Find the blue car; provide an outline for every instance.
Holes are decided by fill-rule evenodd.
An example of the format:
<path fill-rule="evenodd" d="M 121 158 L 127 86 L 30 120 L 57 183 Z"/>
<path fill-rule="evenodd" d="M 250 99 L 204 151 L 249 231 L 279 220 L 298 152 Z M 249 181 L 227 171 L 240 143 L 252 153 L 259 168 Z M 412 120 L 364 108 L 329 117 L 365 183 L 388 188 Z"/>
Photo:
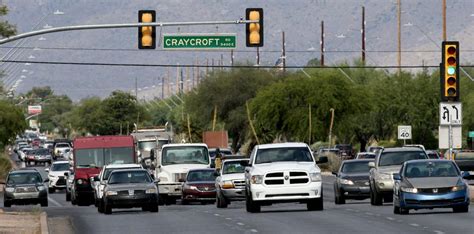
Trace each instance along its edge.
<path fill-rule="evenodd" d="M 461 172 L 457 165 L 452 160 L 412 160 L 404 163 L 399 174 L 393 174 L 394 184 L 393 206 L 395 214 L 408 214 L 410 209 L 416 210 L 421 209 L 446 208 L 452 208 L 454 212 L 468 212 L 470 203 L 468 186 L 463 179 L 469 177 L 469 172 Z"/>

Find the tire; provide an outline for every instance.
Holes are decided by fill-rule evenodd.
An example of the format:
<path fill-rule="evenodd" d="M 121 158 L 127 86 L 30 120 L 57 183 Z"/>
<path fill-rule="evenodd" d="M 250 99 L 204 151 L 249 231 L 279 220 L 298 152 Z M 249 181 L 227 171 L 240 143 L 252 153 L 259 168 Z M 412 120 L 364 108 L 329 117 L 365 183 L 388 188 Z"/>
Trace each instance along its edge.
<path fill-rule="evenodd" d="M 3 202 L 4 207 L 11 207 L 12 203 L 10 201 L 4 200 L 4 204 Z"/>
<path fill-rule="evenodd" d="M 66 192 L 66 201 L 71 201 L 71 193 L 67 191 Z"/>
<path fill-rule="evenodd" d="M 54 188 L 48 188 L 48 193 L 54 193 L 56 189 Z"/>
<path fill-rule="evenodd" d="M 216 207 L 219 208 L 227 208 L 228 206 L 228 204 L 224 197 L 220 194 L 219 193 L 216 197 Z"/>
<path fill-rule="evenodd" d="M 409 214 L 409 209 L 403 208 L 399 207 L 401 208 L 399 208 L 400 212 L 401 215 L 405 215 Z"/>
<path fill-rule="evenodd" d="M 346 200 L 343 194 L 338 194 L 340 193 L 335 192 L 335 204 L 337 205 L 341 204 L 345 204 L 346 203 L 345 199 Z"/>
<path fill-rule="evenodd" d="M 98 204 L 97 209 L 99 213 L 104 213 L 104 207 L 102 203 L 103 202 L 98 202 Z"/>
<path fill-rule="evenodd" d="M 111 214 L 112 214 L 112 207 L 109 205 L 105 204 L 103 205 L 104 209 L 104 214 L 108 215 Z"/>
<path fill-rule="evenodd" d="M 47 199 L 43 199 L 40 201 L 41 207 L 48 207 L 48 199 L 46 198 Z"/>
<path fill-rule="evenodd" d="M 189 203 L 189 201 L 185 199 L 181 199 L 181 204 L 184 205 L 188 205 Z"/>
<path fill-rule="evenodd" d="M 152 206 L 147 208 L 149 209 L 148 210 L 153 213 L 159 212 L 159 205 L 157 204 L 152 204 Z"/>
<path fill-rule="evenodd" d="M 383 205 L 382 195 L 377 192 L 375 188 L 374 190 L 371 191 L 371 201 L 373 201 L 372 205 L 376 206 L 380 206 Z"/>
<path fill-rule="evenodd" d="M 393 196 L 392 194 L 388 194 L 383 196 L 383 201 L 384 203 L 388 203 L 393 202 Z"/>
<path fill-rule="evenodd" d="M 257 202 L 253 201 L 251 194 L 246 193 L 246 211 L 252 213 L 259 213 L 261 210 L 261 205 Z"/>
<path fill-rule="evenodd" d="M 165 197 L 163 195 L 159 195 L 158 199 L 158 203 L 160 206 L 165 205 Z"/>
<path fill-rule="evenodd" d="M 307 207 L 308 211 L 320 211 L 324 209 L 323 200 L 322 193 L 320 198 L 312 199 L 307 203 Z"/>
<path fill-rule="evenodd" d="M 393 213 L 396 214 L 400 214 L 400 207 L 395 205 L 393 207 Z"/>
<path fill-rule="evenodd" d="M 148 206 L 145 206 L 141 207 L 142 211 L 149 211 L 150 210 Z"/>
<path fill-rule="evenodd" d="M 469 212 L 469 205 L 464 205 L 466 206 L 453 207 L 453 212 L 456 213 L 465 213 Z"/>

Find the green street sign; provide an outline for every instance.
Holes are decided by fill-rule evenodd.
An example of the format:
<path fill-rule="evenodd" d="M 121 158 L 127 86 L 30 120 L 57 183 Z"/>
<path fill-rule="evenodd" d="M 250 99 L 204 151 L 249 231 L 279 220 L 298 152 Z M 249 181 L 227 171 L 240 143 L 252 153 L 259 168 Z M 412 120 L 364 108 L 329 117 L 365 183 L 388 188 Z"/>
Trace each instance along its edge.
<path fill-rule="evenodd" d="M 474 138 L 474 131 L 470 131 L 469 133 L 469 137 L 472 138 Z"/>
<path fill-rule="evenodd" d="M 236 49 L 236 34 L 164 34 L 162 42 L 163 45 L 163 49 Z"/>

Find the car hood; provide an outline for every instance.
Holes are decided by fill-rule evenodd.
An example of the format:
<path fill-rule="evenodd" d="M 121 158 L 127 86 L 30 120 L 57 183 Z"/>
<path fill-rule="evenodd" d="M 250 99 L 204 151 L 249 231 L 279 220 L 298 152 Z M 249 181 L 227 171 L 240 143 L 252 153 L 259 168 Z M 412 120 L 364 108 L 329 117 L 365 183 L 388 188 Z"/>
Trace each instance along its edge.
<path fill-rule="evenodd" d="M 49 175 L 58 176 L 64 176 L 64 174 L 65 172 L 69 172 L 67 169 L 66 171 L 51 171 L 50 170 Z"/>
<path fill-rule="evenodd" d="M 185 183 L 186 185 L 201 186 L 213 186 L 215 185 L 215 181 L 195 181 L 191 182 L 187 182 Z"/>
<path fill-rule="evenodd" d="M 379 173 L 391 174 L 398 173 L 399 173 L 400 169 L 401 169 L 402 165 L 396 165 L 392 166 L 380 167 L 378 169 Z"/>
<path fill-rule="evenodd" d="M 415 188 L 437 188 L 452 187 L 457 185 L 459 181 L 459 177 L 426 177 L 424 178 L 406 178 L 407 181 Z"/>
<path fill-rule="evenodd" d="M 221 175 L 221 179 L 222 181 L 233 180 L 244 180 L 245 178 L 245 174 L 243 173 L 235 173 L 231 174 L 227 174 Z"/>
<path fill-rule="evenodd" d="M 320 172 L 320 169 L 316 165 L 314 162 L 275 162 L 271 163 L 255 164 L 252 166 L 255 172 L 264 172 L 266 173 L 276 171 L 294 171 L 300 170 L 310 172 L 308 173 L 315 172 Z"/>
<path fill-rule="evenodd" d="M 127 183 L 125 184 L 107 184 L 107 191 L 114 190 L 126 190 L 130 189 L 139 190 L 144 190 L 153 188 L 157 188 L 156 187 L 154 184 L 150 183 Z"/>
<path fill-rule="evenodd" d="M 198 169 L 209 168 L 209 165 L 205 164 L 177 164 L 173 165 L 170 165 L 162 166 L 161 169 L 163 172 L 174 173 L 186 173 L 191 169 Z"/>

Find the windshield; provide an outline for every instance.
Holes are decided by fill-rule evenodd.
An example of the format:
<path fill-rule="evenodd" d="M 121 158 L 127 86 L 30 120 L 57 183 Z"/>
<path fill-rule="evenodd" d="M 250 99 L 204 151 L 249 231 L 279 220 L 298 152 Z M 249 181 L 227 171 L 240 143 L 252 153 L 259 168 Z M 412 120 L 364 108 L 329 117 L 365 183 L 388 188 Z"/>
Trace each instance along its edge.
<path fill-rule="evenodd" d="M 109 168 L 104 171 L 104 174 L 102 180 L 108 180 L 109 177 L 112 171 L 116 170 L 129 169 L 136 169 L 136 166 L 135 168 L 131 167 L 127 168 Z"/>
<path fill-rule="evenodd" d="M 410 152 L 408 151 L 404 151 L 402 152 L 383 152 L 380 156 L 378 165 L 381 166 L 385 166 L 400 165 L 407 161 L 411 160 L 422 159 L 426 159 L 427 157 L 425 153 L 421 151 L 414 151 Z"/>
<path fill-rule="evenodd" d="M 108 184 L 117 184 L 136 183 L 151 183 L 152 181 L 147 171 L 116 171 L 110 175 L 110 179 L 108 180 Z"/>
<path fill-rule="evenodd" d="M 460 152 L 455 155 L 455 160 L 474 160 L 474 152 Z"/>
<path fill-rule="evenodd" d="M 357 159 L 375 159 L 375 157 L 376 155 L 372 153 L 371 154 L 365 153 L 360 153 L 359 155 L 358 153 Z"/>
<path fill-rule="evenodd" d="M 216 177 L 213 170 L 196 170 L 194 171 L 189 171 L 187 177 L 186 181 L 190 182 L 203 181 L 215 181 Z"/>
<path fill-rule="evenodd" d="M 134 163 L 134 153 L 132 147 L 119 147 L 115 148 L 109 148 L 87 149 L 80 149 L 76 150 L 74 159 L 76 167 L 80 168 L 97 167 L 101 167 L 105 165 L 112 164 L 119 164 Z"/>
<path fill-rule="evenodd" d="M 42 183 L 43 181 L 39 173 L 31 172 L 33 173 L 14 173 L 9 175 L 8 178 L 7 184 L 31 184 Z"/>
<path fill-rule="evenodd" d="M 287 161 L 306 162 L 314 162 L 310 152 L 307 147 L 291 147 L 289 148 L 277 148 L 263 149 L 259 149 L 256 156 L 255 164 L 267 163 Z"/>
<path fill-rule="evenodd" d="M 65 143 L 59 143 L 58 145 L 57 143 L 55 147 L 58 148 L 68 148 L 71 146 L 69 144 Z"/>
<path fill-rule="evenodd" d="M 52 164 L 51 169 L 51 171 L 69 171 L 70 166 L 69 163 L 58 163 L 56 164 Z"/>
<path fill-rule="evenodd" d="M 164 166 L 174 164 L 209 164 L 209 156 L 207 148 L 202 146 L 183 146 L 181 147 L 167 147 L 163 149 L 162 154 L 162 165 Z"/>
<path fill-rule="evenodd" d="M 363 161 L 359 162 L 348 162 L 344 163 L 342 168 L 341 171 L 341 172 L 349 174 L 352 173 L 368 173 L 370 170 L 369 166 L 367 161 Z"/>
<path fill-rule="evenodd" d="M 152 140 L 150 141 L 139 141 L 138 144 L 138 149 L 141 151 L 149 151 L 157 146 L 157 144 L 156 140 Z"/>
<path fill-rule="evenodd" d="M 35 153 L 37 155 L 49 155 L 50 153 L 48 149 L 37 149 Z"/>
<path fill-rule="evenodd" d="M 231 161 L 229 162 L 224 162 L 223 169 L 223 174 L 229 174 L 240 173 L 244 173 L 245 167 L 241 165 L 242 164 L 240 163 L 244 161 Z"/>
<path fill-rule="evenodd" d="M 435 162 L 429 161 L 427 162 L 415 162 L 406 164 L 405 172 L 405 176 L 408 178 L 434 177 L 455 177 L 459 176 L 459 172 L 453 163 L 453 162 L 446 161 L 440 162 Z"/>

